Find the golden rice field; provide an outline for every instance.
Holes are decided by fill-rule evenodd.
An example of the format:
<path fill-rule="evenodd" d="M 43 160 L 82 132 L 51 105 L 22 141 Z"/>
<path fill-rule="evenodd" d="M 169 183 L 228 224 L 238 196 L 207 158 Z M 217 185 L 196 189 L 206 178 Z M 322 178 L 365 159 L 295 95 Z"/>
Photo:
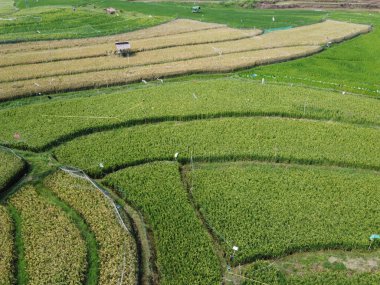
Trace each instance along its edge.
<path fill-rule="evenodd" d="M 76 90 L 136 82 L 144 79 L 151 80 L 159 78 L 192 73 L 213 72 L 226 72 L 257 65 L 266 64 L 282 61 L 305 56 L 321 51 L 323 47 L 317 46 L 298 46 L 265 50 L 251 51 L 247 52 L 227 54 L 219 56 L 208 57 L 165 63 L 132 67 L 128 69 L 119 69 L 82 73 L 71 75 L 53 77 L 46 77 L 35 80 L 29 80 L 1 83 L 0 100 L 4 100 L 39 94 L 64 91 L 65 90 Z"/>
<path fill-rule="evenodd" d="M 328 20 L 324 22 L 302 27 L 260 35 L 258 30 L 241 30 L 215 26 L 201 23 L 197 31 L 184 31 L 184 27 L 179 24 L 177 35 L 170 35 L 160 36 L 159 32 L 156 37 L 131 41 L 132 46 L 137 52 L 127 57 L 123 57 L 109 53 L 112 44 L 97 44 L 74 48 L 55 49 L 51 51 L 49 59 L 39 51 L 34 55 L 30 52 L 29 57 L 38 62 L 46 60 L 53 61 L 31 64 L 20 64 L 13 66 L 1 67 L 0 72 L 0 100 L 65 91 L 121 84 L 183 74 L 207 72 L 226 72 L 258 65 L 284 61 L 313 54 L 322 50 L 322 46 L 332 42 L 339 42 L 369 31 L 370 26 Z M 13 52 L 3 55 L 4 61 L 9 65 L 16 56 Z M 165 24 L 169 32 L 173 34 L 174 28 L 169 25 L 177 25 L 179 21 Z M 79 58 L 67 60 L 73 53 L 76 49 Z M 86 58 L 85 51 L 92 48 L 92 52 Z M 20 57 L 21 62 L 27 57 Z M 153 36 L 152 32 L 146 34 Z"/>
<path fill-rule="evenodd" d="M 13 275 L 14 268 L 12 264 L 13 260 L 13 229 L 12 222 L 7 212 L 6 208 L 0 205 L 0 235 L 1 239 L 0 246 L 0 284 L 5 285 L 9 285 L 14 284 Z"/>
<path fill-rule="evenodd" d="M 258 35 L 263 31 L 256 29 L 239 30 L 226 27 L 220 27 L 220 28 L 200 30 L 201 31 L 183 33 L 172 35 L 133 40 L 133 51 L 140 51 L 153 50 L 155 49 L 198 44 L 203 43 L 220 42 L 232 40 L 237 40 Z M 108 41 L 110 42 L 70 48 L 61 48 L 46 50 L 42 50 L 31 52 L 23 51 L 23 53 L 12 53 L 4 54 L 0 63 L 0 66 L 5 66 L 21 64 L 25 64 L 56 61 L 68 59 L 73 59 L 95 57 L 105 57 L 113 54 L 115 48 L 113 41 Z"/>
<path fill-rule="evenodd" d="M 86 258 L 86 247 L 79 231 L 71 221 L 62 211 L 39 195 L 33 186 L 25 186 L 10 199 L 10 203 L 16 210 L 19 214 L 22 221 L 21 226 L 21 233 L 25 249 L 26 269 L 28 280 L 28 284 L 32 285 L 51 284 L 81 284 L 84 280 L 87 263 Z"/>
<path fill-rule="evenodd" d="M 137 249 L 132 235 L 127 233 L 120 225 L 115 217 L 115 212 L 111 205 L 102 194 L 87 181 L 79 178 L 75 178 L 63 172 L 57 172 L 46 179 L 45 183 L 48 188 L 79 213 L 85 220 L 95 235 L 99 247 L 100 269 L 99 284 L 107 285 L 116 284 L 124 285 L 131 284 L 136 284 L 137 270 Z"/>
<path fill-rule="evenodd" d="M 0 70 L 0 82 L 10 82 L 28 79 L 48 77 L 49 76 L 68 75 L 72 74 L 106 70 L 121 69 L 127 67 L 154 64 L 179 61 L 199 58 L 219 56 L 232 53 L 236 53 L 248 51 L 257 49 L 251 47 L 252 39 L 246 39 L 244 40 L 237 40 L 232 46 L 231 42 L 226 42 L 215 44 L 211 44 L 191 45 L 187 46 L 153 50 L 140 53 L 127 59 L 123 58 L 121 60 L 119 56 L 102 57 L 95 59 L 91 58 L 87 58 L 76 60 L 68 60 L 60 61 L 58 65 L 57 62 L 42 63 L 38 64 L 25 65 L 14 67 L 5 67 Z M 257 50 L 263 50 L 258 47 Z M 93 64 L 96 60 L 96 65 Z"/>

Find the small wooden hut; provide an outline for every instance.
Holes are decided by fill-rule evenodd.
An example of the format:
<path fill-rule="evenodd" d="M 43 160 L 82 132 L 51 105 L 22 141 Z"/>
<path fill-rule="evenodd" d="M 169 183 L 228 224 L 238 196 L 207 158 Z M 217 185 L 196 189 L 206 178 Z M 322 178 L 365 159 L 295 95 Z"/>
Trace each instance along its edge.
<path fill-rule="evenodd" d="M 131 49 L 131 46 L 130 42 L 126 41 L 122 41 L 124 42 L 115 42 L 116 49 L 118 54 L 120 54 L 125 55 L 129 53 Z"/>

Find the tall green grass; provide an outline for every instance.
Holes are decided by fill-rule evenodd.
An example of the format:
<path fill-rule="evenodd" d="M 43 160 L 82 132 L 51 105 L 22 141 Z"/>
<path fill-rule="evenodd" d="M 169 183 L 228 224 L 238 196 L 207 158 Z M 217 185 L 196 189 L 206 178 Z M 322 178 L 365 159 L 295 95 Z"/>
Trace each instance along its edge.
<path fill-rule="evenodd" d="M 380 52 L 380 13 L 368 11 L 370 12 L 363 12 L 350 13 L 342 12 L 331 12 L 328 17 L 337 20 L 359 23 L 373 24 L 373 31 L 368 34 L 331 47 L 327 49 L 322 53 L 309 57 L 292 61 L 271 65 L 258 67 L 241 73 L 243 77 L 251 77 L 255 74 L 257 79 L 266 78 L 266 80 L 299 84 L 339 90 L 343 92 L 349 92 L 361 94 L 365 94 L 380 98 L 380 78 L 379 80 Z"/>

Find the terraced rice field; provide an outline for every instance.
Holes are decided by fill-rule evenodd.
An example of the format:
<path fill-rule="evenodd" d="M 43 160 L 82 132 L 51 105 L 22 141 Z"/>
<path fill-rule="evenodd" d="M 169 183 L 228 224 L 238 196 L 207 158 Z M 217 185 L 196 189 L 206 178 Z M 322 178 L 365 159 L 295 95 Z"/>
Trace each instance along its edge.
<path fill-rule="evenodd" d="M 55 92 L 122 84 L 144 80 L 149 80 L 176 75 L 193 73 L 210 72 L 223 72 L 276 62 L 284 61 L 309 55 L 321 51 L 324 44 L 341 41 L 369 31 L 370 26 L 330 21 L 298 28 L 288 31 L 282 31 L 255 37 L 260 31 L 234 30 L 223 27 L 217 28 L 213 25 L 203 24 L 203 30 L 199 27 L 200 31 L 191 34 L 189 38 L 170 36 L 160 39 L 154 28 L 145 34 L 155 35 L 154 44 L 149 46 L 149 40 L 136 43 L 136 53 L 127 57 L 108 55 L 110 50 L 103 45 L 97 51 L 97 57 L 90 53 L 91 57 L 66 60 L 61 60 L 71 56 L 66 54 L 67 49 L 61 50 L 61 54 L 55 49 L 54 53 L 59 58 L 49 57 L 52 63 L 20 64 L 13 66 L 3 67 L 0 72 L 1 100 L 7 100 L 25 96 L 38 95 Z M 179 26 L 178 30 L 171 28 L 178 33 L 183 32 L 180 26 L 185 24 L 179 20 L 166 26 Z M 4 65 L 8 65 L 13 61 L 11 53 L 4 54 L 5 61 Z M 35 61 L 40 62 L 44 59 L 36 57 Z M 78 57 L 83 57 L 84 53 L 80 52 Z M 29 53 L 30 59 L 35 57 Z M 169 27 L 167 34 L 172 31 Z M 212 28 L 211 32 L 206 30 Z M 212 42 L 214 44 L 203 44 Z"/>
<path fill-rule="evenodd" d="M 301 57 L 325 50 L 324 47 L 371 31 L 371 26 L 329 20 L 307 26 L 267 33 L 253 28 L 241 30 L 222 25 L 188 20 L 176 20 L 158 26 L 125 34 L 93 38 L 0 45 L 0 94 L 0 130 L 0 236 L 0 284 L 79 284 L 208 285 L 213 284 L 312 285 L 371 285 L 380 283 L 379 241 L 368 238 L 378 232 L 380 194 L 380 131 L 380 101 L 374 97 L 290 84 L 270 84 L 248 71 L 249 78 L 242 78 L 241 73 L 222 75 L 197 75 L 161 80 L 165 77 L 192 73 L 223 72 Z M 113 55 L 113 42 L 125 39 L 131 40 L 135 53 L 126 58 Z M 56 95 L 19 98 L 55 92 L 60 93 Z M 131 84 L 149 78 L 155 82 Z M 338 50 L 344 47 L 343 43 L 332 47 Z"/>

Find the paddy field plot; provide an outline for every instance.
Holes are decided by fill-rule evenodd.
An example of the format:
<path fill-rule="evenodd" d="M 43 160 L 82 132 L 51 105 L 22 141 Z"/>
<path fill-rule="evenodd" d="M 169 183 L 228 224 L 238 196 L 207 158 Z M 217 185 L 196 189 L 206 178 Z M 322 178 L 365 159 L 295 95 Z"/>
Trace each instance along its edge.
<path fill-rule="evenodd" d="M 198 43 L 213 42 L 221 42 L 231 40 L 237 40 L 251 37 L 262 32 L 259 30 L 238 30 L 225 27 L 211 28 L 198 31 L 190 31 L 185 33 L 181 33 L 173 35 L 168 35 L 157 37 L 150 37 L 143 39 L 136 39 L 133 44 L 133 50 L 136 52 L 140 51 L 153 50 L 162 48 L 175 47 L 185 48 L 186 45 L 193 45 Z M 115 46 L 113 42 L 101 44 L 101 39 L 99 39 L 99 44 L 74 47 L 60 48 L 49 50 L 42 50 L 34 52 L 27 52 L 6 54 L 0 64 L 4 66 L 37 63 L 42 63 L 69 60 L 84 58 L 101 57 L 106 60 L 111 61 L 116 59 L 120 61 L 120 57 L 105 57 L 114 53 Z M 120 41 L 124 36 L 119 36 Z"/>
<path fill-rule="evenodd" d="M 376 251 L 372 260 L 365 255 L 368 250 L 368 232 L 377 231 L 376 210 L 378 186 L 380 177 L 377 172 L 327 167 L 278 165 L 262 163 L 238 162 L 236 163 L 216 163 L 208 164 L 196 163 L 185 168 L 190 193 L 210 229 L 219 240 L 225 251 L 231 254 L 233 245 L 240 247 L 232 262 L 236 265 L 241 264 L 249 264 L 241 268 L 236 266 L 235 274 L 243 273 L 246 278 L 241 284 L 254 284 L 261 282 L 268 284 L 376 284 L 380 279 L 378 268 L 364 265 L 370 263 L 377 264 Z M 256 260 L 250 265 L 250 260 Z"/>

